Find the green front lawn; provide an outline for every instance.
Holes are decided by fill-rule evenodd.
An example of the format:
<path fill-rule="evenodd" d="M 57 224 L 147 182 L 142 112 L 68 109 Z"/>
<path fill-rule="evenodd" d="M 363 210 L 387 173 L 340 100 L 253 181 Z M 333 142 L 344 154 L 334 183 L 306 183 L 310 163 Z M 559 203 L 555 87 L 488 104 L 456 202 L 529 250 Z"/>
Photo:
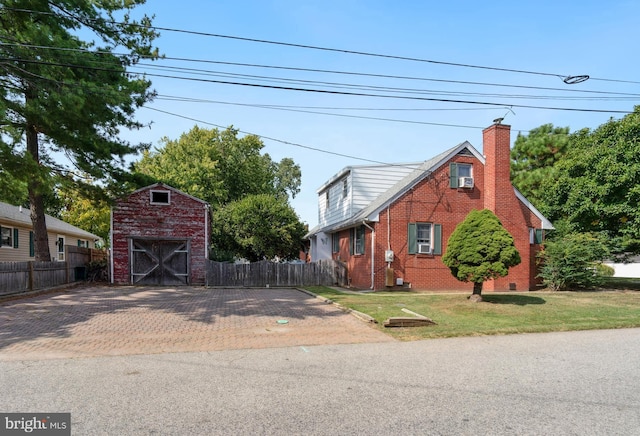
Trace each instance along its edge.
<path fill-rule="evenodd" d="M 472 303 L 467 300 L 468 294 L 428 294 L 402 291 L 365 293 L 343 293 L 327 287 L 306 287 L 307 290 L 330 299 L 341 305 L 369 315 L 378 320 L 377 328 L 401 340 L 412 340 L 429 338 L 539 332 L 640 327 L 640 292 L 624 291 L 590 292 L 540 292 L 518 293 L 484 293 L 482 303 Z M 437 325 L 425 327 L 384 328 L 382 323 L 390 317 L 411 316 L 400 309 L 407 309 L 432 319 Z"/>

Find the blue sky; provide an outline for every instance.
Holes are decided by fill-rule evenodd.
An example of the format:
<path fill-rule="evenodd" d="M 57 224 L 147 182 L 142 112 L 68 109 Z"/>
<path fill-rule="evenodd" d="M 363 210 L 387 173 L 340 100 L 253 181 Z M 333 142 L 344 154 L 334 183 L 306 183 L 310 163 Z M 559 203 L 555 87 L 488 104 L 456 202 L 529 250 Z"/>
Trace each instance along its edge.
<path fill-rule="evenodd" d="M 290 156 L 302 169 L 301 193 L 291 202 L 301 219 L 312 227 L 317 223 L 317 188 L 345 166 L 368 164 L 361 158 L 390 163 L 423 161 L 467 139 L 481 151 L 481 130 L 499 116 L 512 126 L 512 137 L 546 123 L 578 129 L 594 127 L 625 114 L 523 108 L 515 105 L 629 111 L 640 102 L 640 84 L 637 42 L 640 1 L 527 1 L 523 2 L 427 1 L 291 1 L 287 0 L 235 1 L 186 0 L 176 2 L 150 1 L 135 11 L 155 15 L 154 26 L 191 31 L 493 68 L 474 68 L 308 49 L 163 30 L 156 44 L 166 57 L 420 78 L 415 80 L 250 67 L 165 59 L 151 65 L 170 69 L 135 68 L 155 74 L 316 89 L 336 89 L 336 85 L 275 82 L 220 74 L 240 74 L 355 85 L 412 89 L 385 93 L 409 96 L 415 99 L 379 98 L 281 90 L 149 76 L 158 94 L 201 101 L 178 101 L 159 98 L 138 111 L 137 118 L 153 126 L 123 136 L 130 140 L 158 144 L 161 138 L 177 139 L 195 125 L 208 128 L 231 126 L 263 137 L 266 152 L 275 160 Z M 587 74 L 593 78 L 583 83 L 566 86 L 561 77 Z M 414 97 L 494 103 L 498 106 L 418 100 Z M 188 73 L 175 67 L 216 71 L 217 76 Z M 345 92 L 384 94 L 383 90 L 340 88 Z M 509 87 L 445 82 L 441 80 L 490 83 Z M 330 114 L 403 120 L 398 122 L 347 117 Z M 520 70 L 545 74 L 513 73 L 494 69 Z M 276 111 L 259 105 L 287 106 Z M 550 90 L 515 87 L 555 88 Z M 627 97 L 612 93 L 636 94 Z"/>

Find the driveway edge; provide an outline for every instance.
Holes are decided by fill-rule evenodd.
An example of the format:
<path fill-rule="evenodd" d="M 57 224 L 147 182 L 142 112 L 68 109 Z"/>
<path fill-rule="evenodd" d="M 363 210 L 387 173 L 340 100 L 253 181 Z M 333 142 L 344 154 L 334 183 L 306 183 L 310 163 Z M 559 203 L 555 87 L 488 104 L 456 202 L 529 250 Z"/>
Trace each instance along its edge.
<path fill-rule="evenodd" d="M 301 288 L 294 288 L 297 290 L 311 296 L 316 298 L 327 304 L 332 304 L 344 312 L 348 313 L 354 316 L 362 321 L 369 323 L 377 324 L 377 322 L 374 318 L 369 315 L 350 308 L 344 306 L 332 300 L 314 293 L 305 289 Z"/>

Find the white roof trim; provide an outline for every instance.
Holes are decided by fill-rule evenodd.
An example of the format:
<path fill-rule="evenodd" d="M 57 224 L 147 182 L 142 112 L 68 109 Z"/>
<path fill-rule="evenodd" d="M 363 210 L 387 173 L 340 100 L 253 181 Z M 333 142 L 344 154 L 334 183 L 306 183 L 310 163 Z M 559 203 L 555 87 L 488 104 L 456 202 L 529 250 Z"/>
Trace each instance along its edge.
<path fill-rule="evenodd" d="M 514 186 L 514 190 L 517 198 L 526 206 L 531 210 L 531 212 L 541 220 L 542 229 L 553 230 L 555 229 L 551 222 L 530 202 L 526 198 L 523 194 L 521 194 Z"/>

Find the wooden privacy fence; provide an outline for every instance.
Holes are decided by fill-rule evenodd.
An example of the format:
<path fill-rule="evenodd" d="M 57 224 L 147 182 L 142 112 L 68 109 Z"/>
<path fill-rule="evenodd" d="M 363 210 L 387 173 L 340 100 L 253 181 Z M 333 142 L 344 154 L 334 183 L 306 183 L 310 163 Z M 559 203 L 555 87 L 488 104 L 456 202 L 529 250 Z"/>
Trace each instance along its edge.
<path fill-rule="evenodd" d="M 70 272 L 67 262 L 39 262 L 31 261 L 29 262 L 6 262 L 0 263 L 0 296 L 5 295 L 17 294 L 29 291 L 45 289 L 65 284 L 70 283 Z"/>
<path fill-rule="evenodd" d="M 206 278 L 206 286 L 235 287 L 278 287 L 317 286 L 321 285 L 330 286 L 347 286 L 347 269 L 345 264 L 330 259 L 309 263 L 280 263 L 265 261 L 245 264 L 223 263 L 208 260 Z"/>
<path fill-rule="evenodd" d="M 65 246 L 65 254 L 67 261 L 41 262 L 32 261 L 22 262 L 0 262 L 0 296 L 18 294 L 31 291 L 48 289 L 86 278 L 86 263 L 106 257 L 106 251 L 73 246 Z"/>

